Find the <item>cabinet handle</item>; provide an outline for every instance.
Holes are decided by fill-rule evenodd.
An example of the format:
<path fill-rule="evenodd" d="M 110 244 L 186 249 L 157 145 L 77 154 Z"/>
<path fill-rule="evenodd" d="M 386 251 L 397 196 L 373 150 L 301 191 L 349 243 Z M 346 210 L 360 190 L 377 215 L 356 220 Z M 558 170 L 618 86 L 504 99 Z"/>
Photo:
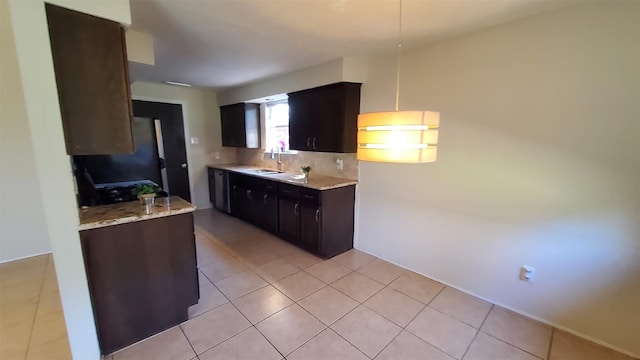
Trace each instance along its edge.
<path fill-rule="evenodd" d="M 315 197 L 316 196 L 308 195 L 304 195 L 305 198 L 310 199 L 314 199 Z"/>
<path fill-rule="evenodd" d="M 313 137 L 312 146 L 313 144 L 313 149 L 316 149 L 316 137 Z"/>
<path fill-rule="evenodd" d="M 268 195 L 266 194 L 264 194 L 263 199 L 265 205 L 267 205 L 267 199 Z"/>
<path fill-rule="evenodd" d="M 318 208 L 315 213 L 315 219 L 317 223 L 319 223 L 319 219 L 320 211 Z"/>
<path fill-rule="evenodd" d="M 309 148 L 311 147 L 310 142 L 311 142 L 311 138 L 309 136 L 307 139 L 307 147 Z"/>
<path fill-rule="evenodd" d="M 253 190 L 248 190 L 246 191 L 247 199 L 252 199 L 251 195 L 252 191 Z"/>
<path fill-rule="evenodd" d="M 296 203 L 294 207 L 294 212 L 296 216 L 299 215 L 299 203 Z"/>
<path fill-rule="evenodd" d="M 233 188 L 233 192 L 235 196 L 237 192 L 237 185 L 234 185 Z"/>

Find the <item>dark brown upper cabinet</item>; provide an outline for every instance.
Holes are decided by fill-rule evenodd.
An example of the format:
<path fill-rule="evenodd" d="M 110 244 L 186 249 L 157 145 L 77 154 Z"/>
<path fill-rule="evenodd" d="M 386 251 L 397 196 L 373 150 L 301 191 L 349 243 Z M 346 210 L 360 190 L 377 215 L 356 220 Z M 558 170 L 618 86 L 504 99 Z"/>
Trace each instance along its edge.
<path fill-rule="evenodd" d="M 360 95 L 361 83 L 354 83 L 343 82 L 295 92 L 288 94 L 289 116 L 290 148 L 295 150 L 325 152 L 356 153 L 357 122 L 360 106 Z"/>
<path fill-rule="evenodd" d="M 230 105 L 220 106 L 221 125 L 222 135 L 222 143 L 224 147 L 260 148 L 260 105 L 253 103 L 239 103 Z"/>
<path fill-rule="evenodd" d="M 132 109 L 124 28 L 118 23 L 45 3 L 54 66 L 67 153 L 73 155 L 119 154 L 135 152 L 131 125 Z"/>

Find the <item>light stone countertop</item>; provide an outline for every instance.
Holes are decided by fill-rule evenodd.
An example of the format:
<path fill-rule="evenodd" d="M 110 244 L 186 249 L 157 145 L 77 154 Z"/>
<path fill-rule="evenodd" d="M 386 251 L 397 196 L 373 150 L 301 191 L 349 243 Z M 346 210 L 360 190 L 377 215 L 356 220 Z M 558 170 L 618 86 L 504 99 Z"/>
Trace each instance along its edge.
<path fill-rule="evenodd" d="M 257 169 L 267 169 L 259 166 L 229 164 L 212 164 L 208 166 L 211 168 L 231 171 L 283 183 L 296 185 L 319 190 L 327 190 L 357 184 L 357 180 L 333 177 L 314 174 L 313 170 L 311 171 L 308 183 L 304 183 L 302 172 L 299 173 L 285 172 L 274 174 L 263 174 L 254 172 Z"/>
<path fill-rule="evenodd" d="M 80 223 L 78 227 L 78 231 L 93 229 L 115 225 L 169 216 L 187 213 L 195 211 L 197 207 L 177 196 L 173 196 L 169 198 L 169 204 L 167 205 L 164 198 L 156 198 L 155 203 L 150 214 L 145 213 L 145 208 L 139 201 L 135 201 L 106 205 L 80 208 L 79 213 Z"/>

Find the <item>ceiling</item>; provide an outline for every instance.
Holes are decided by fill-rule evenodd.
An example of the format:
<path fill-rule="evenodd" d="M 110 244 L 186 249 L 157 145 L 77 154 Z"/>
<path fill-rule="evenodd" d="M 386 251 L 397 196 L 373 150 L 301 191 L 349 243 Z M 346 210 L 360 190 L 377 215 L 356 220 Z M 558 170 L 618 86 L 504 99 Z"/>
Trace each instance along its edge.
<path fill-rule="evenodd" d="M 223 89 L 286 73 L 345 56 L 356 56 L 395 51 L 398 40 L 399 14 L 399 1 L 389 0 L 131 0 L 132 29 L 150 34 L 154 37 L 155 66 L 131 63 L 131 79 L 154 82 L 174 81 L 215 89 Z M 403 0 L 402 31 L 404 49 L 570 5 L 578 0 Z"/>

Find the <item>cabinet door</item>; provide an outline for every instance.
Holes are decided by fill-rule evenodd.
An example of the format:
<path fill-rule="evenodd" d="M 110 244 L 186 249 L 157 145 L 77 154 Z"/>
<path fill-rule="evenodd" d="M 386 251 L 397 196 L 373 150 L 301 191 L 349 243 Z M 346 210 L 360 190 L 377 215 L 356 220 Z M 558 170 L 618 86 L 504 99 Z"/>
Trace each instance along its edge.
<path fill-rule="evenodd" d="M 246 218 L 245 220 L 259 227 L 264 228 L 266 220 L 266 207 L 263 202 L 262 192 L 257 190 L 254 188 L 248 187 L 245 192 L 245 196 Z"/>
<path fill-rule="evenodd" d="M 323 87 L 314 92 L 315 104 L 315 121 L 320 125 L 313 128 L 314 132 L 312 136 L 311 144 L 314 151 L 337 151 L 341 148 L 344 116 L 342 111 L 344 108 L 345 96 L 344 88 L 340 86 L 333 86 L 331 87 Z"/>
<path fill-rule="evenodd" d="M 67 153 L 71 155 L 94 155 L 134 153 L 134 146 L 131 123 L 132 110 L 125 38 L 124 31 L 119 23 L 84 14 L 52 5 L 45 3 L 56 80 Z"/>
<path fill-rule="evenodd" d="M 223 146 L 232 147 L 242 147 L 246 146 L 246 139 L 244 135 L 245 131 L 244 104 L 232 104 L 234 105 L 221 106 L 220 109 L 221 124 L 222 142 Z"/>
<path fill-rule="evenodd" d="M 276 193 L 264 192 L 263 196 L 263 200 L 266 207 L 265 229 L 270 232 L 274 234 L 278 233 L 278 201 Z"/>
<path fill-rule="evenodd" d="M 361 84 L 342 82 L 305 90 L 288 94 L 289 98 L 290 118 L 290 144 L 292 149 L 312 151 L 352 153 L 356 152 L 357 121 L 360 105 L 360 90 Z"/>
<path fill-rule="evenodd" d="M 244 198 L 243 200 L 244 189 L 242 186 L 234 182 L 231 185 L 230 203 L 231 213 L 234 217 L 243 218 L 244 216 Z"/>
<path fill-rule="evenodd" d="M 297 150 L 312 150 L 311 140 L 314 132 L 314 122 L 313 113 L 314 101 L 313 97 L 306 93 L 294 93 L 289 95 L 288 103 L 289 105 L 289 137 L 290 149 Z"/>
<path fill-rule="evenodd" d="M 259 119 L 260 115 L 259 104 L 247 103 L 236 104 L 221 106 L 220 110 L 222 141 L 223 146 L 231 147 L 260 148 L 260 132 Z"/>
<path fill-rule="evenodd" d="M 278 232 L 281 237 L 286 240 L 298 244 L 300 233 L 300 222 L 299 213 L 300 204 L 295 200 L 279 197 L 278 202 L 278 219 L 279 225 Z"/>
<path fill-rule="evenodd" d="M 214 170 L 209 168 L 208 171 L 208 176 L 209 196 L 210 202 L 215 205 L 215 174 Z"/>
<path fill-rule="evenodd" d="M 300 240 L 299 245 L 315 253 L 320 249 L 321 233 L 321 208 L 317 206 L 311 206 L 302 204 L 300 207 L 300 217 L 301 223 Z"/>

